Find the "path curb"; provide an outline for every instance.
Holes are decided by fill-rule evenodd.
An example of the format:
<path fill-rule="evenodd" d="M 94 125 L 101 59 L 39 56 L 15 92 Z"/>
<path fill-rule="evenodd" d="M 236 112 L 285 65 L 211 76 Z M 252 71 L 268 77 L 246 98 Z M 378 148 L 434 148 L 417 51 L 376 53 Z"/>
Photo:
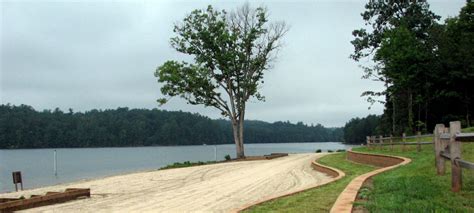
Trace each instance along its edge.
<path fill-rule="evenodd" d="M 336 201 L 330 211 L 332 213 L 348 213 L 352 212 L 353 203 L 356 199 L 359 190 L 367 179 L 378 174 L 395 168 L 410 163 L 411 159 L 403 157 L 387 155 L 376 154 L 357 152 L 350 150 L 349 149 L 348 154 L 349 155 L 359 156 L 364 159 L 359 161 L 365 161 L 372 156 L 373 157 L 377 158 L 377 160 L 374 160 L 372 166 L 373 164 L 377 165 L 381 157 L 382 158 L 387 158 L 388 161 L 399 158 L 400 162 L 394 165 L 389 166 L 378 169 L 361 175 L 353 179 L 346 187 L 343 191 L 338 197 Z M 351 160 L 357 162 L 357 157 Z M 358 162 L 358 163 L 371 164 L 366 162 Z"/>
<path fill-rule="evenodd" d="M 290 196 L 307 190 L 323 186 L 336 181 L 344 177 L 345 173 L 342 171 L 338 169 L 323 165 L 316 162 L 317 158 L 315 161 L 311 162 L 312 164 L 313 169 L 322 173 L 324 173 L 334 178 L 308 187 L 298 190 L 284 194 L 282 194 L 275 196 L 270 196 L 255 202 L 231 211 L 229 212 L 241 212 L 250 208 L 256 205 L 273 200 L 284 197 Z"/>

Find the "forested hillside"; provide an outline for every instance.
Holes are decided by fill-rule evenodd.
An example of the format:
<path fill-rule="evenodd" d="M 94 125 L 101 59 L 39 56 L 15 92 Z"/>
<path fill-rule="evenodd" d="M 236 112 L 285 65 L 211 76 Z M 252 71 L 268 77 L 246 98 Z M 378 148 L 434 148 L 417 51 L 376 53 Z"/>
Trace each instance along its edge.
<path fill-rule="evenodd" d="M 58 109 L 38 112 L 30 106 L 24 105 L 17 106 L 9 105 L 0 105 L 0 149 L 17 148 L 90 147 L 113 147 L 167 145 L 189 145 L 233 143 L 231 126 L 228 120 L 213 120 L 201 115 L 184 112 L 166 111 L 155 109 L 134 109 L 122 108 L 107 110 L 93 110 L 85 112 L 75 112 L 71 110 L 64 112 Z M 342 128 L 326 128 L 321 125 L 308 126 L 300 122 L 296 124 L 288 122 L 281 122 L 269 123 L 261 121 L 246 121 L 245 130 L 245 143 L 313 142 L 336 141 L 342 141 Z"/>
<path fill-rule="evenodd" d="M 364 118 L 354 118 L 347 122 L 343 129 L 344 135 L 344 139 L 345 143 L 352 144 L 358 144 L 365 143 L 366 139 L 366 135 L 367 136 L 375 135 L 381 131 L 377 128 L 379 125 L 381 116 L 373 115 L 369 115 Z"/>

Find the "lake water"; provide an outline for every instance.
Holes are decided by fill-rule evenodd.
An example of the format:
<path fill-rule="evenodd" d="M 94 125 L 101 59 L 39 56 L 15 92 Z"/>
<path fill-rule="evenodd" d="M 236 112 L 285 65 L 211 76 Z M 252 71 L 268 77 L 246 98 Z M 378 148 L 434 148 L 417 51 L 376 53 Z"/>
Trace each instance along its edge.
<path fill-rule="evenodd" d="M 88 179 L 133 172 L 157 169 L 175 162 L 194 161 L 208 161 L 215 160 L 215 153 L 213 145 L 201 145 L 197 146 L 142 147 L 110 148 L 38 149 L 0 150 L 0 192 L 6 192 L 15 190 L 12 180 L 12 171 L 21 171 L 25 189 L 70 182 L 84 179 Z M 351 146 L 336 142 L 325 142 L 323 143 L 289 143 L 267 144 L 245 144 L 245 153 L 247 156 L 268 154 L 277 152 L 298 153 L 304 153 L 313 152 L 317 149 L 327 150 L 346 149 Z M 229 154 L 231 157 L 235 157 L 235 145 L 229 144 L 227 145 L 217 145 L 217 160 L 223 160 L 225 155 Z M 54 150 L 57 150 L 57 176 L 54 172 Z"/>

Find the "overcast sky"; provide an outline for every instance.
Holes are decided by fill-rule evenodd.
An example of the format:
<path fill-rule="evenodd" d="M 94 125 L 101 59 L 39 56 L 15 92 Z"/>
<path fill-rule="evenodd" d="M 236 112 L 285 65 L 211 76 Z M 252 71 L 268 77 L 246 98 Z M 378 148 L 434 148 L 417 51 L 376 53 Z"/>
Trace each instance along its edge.
<path fill-rule="evenodd" d="M 156 67 L 168 60 L 183 60 L 183 56 L 170 47 L 169 38 L 173 36 L 172 30 L 173 24 L 181 20 L 193 9 L 202 9 L 211 3 L 215 8 L 230 10 L 242 5 L 243 1 L 55 1 L 1 1 L 1 48 L 0 97 L 2 104 L 28 104 L 38 110 L 59 108 L 63 110 L 71 108 L 78 112 L 97 108 L 102 109 L 122 107 L 139 108 L 158 108 L 156 100 L 161 97 L 154 73 Z M 326 126 L 341 126 L 351 118 L 365 116 L 369 114 L 381 114 L 383 107 L 379 104 L 368 110 L 369 104 L 359 95 L 366 90 L 381 90 L 382 84 L 361 79 L 362 70 L 348 57 L 353 50 L 351 31 L 364 26 L 361 17 L 365 1 L 328 1 L 265 1 L 257 3 L 252 1 L 251 6 L 265 5 L 270 11 L 270 21 L 284 21 L 292 27 L 284 39 L 285 44 L 273 69 L 264 74 L 265 85 L 260 89 L 266 97 L 266 102 L 251 101 L 247 109 L 247 119 L 257 119 L 271 122 L 280 120 L 293 122 L 320 123 Z M 217 110 L 187 104 L 179 98 L 173 98 L 163 109 L 197 112 L 212 118 L 220 118 Z M 465 0 L 430 1 L 432 10 L 444 18 L 457 15 Z"/>

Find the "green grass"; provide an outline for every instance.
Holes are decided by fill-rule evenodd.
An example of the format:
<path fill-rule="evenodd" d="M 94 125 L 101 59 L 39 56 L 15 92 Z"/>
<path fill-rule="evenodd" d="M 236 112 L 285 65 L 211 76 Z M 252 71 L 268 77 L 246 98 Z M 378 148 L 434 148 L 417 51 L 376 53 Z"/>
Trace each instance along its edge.
<path fill-rule="evenodd" d="M 190 167 L 195 166 L 204 165 L 218 163 L 215 161 L 211 161 L 203 162 L 201 161 L 195 162 L 186 161 L 181 163 L 180 162 L 176 162 L 174 163 L 161 168 L 158 170 L 163 170 L 167 169 L 178 168 Z"/>
<path fill-rule="evenodd" d="M 350 181 L 357 176 L 375 169 L 375 167 L 355 163 L 345 160 L 346 156 L 346 153 L 338 153 L 325 156 L 319 159 L 318 162 L 325 165 L 340 169 L 346 173 L 345 177 L 333 183 L 312 189 L 290 196 L 281 198 L 258 205 L 247 210 L 244 212 L 328 212 L 339 195 Z"/>
<path fill-rule="evenodd" d="M 422 145 L 422 152 L 416 152 L 416 146 L 406 146 L 407 151 L 401 152 L 401 146 L 395 146 L 394 151 L 390 151 L 389 146 L 384 147 L 384 150 L 368 150 L 364 148 L 355 148 L 358 151 L 410 157 L 413 161 L 409 164 L 373 177 L 371 185 L 362 187 L 359 196 L 366 201 L 359 201 L 355 205 L 361 205 L 371 212 L 474 212 L 474 170 L 463 169 L 463 190 L 458 193 L 451 192 L 450 187 L 451 181 L 450 164 L 446 161 L 446 169 L 447 173 L 443 176 L 437 176 L 434 163 L 433 145 Z M 361 174 L 371 171 L 374 167 L 353 163 L 345 160 L 345 152 L 321 157 L 320 163 L 343 170 L 347 176 L 340 180 L 330 184 L 290 196 L 263 203 L 248 210 L 245 212 L 328 212 L 340 193 L 351 180 Z M 463 143 L 462 159 L 474 162 L 474 143 Z M 474 128 L 462 129 L 462 132 L 474 132 Z M 420 141 L 432 141 L 432 137 L 425 137 Z M 416 142 L 416 139 L 411 139 L 406 142 Z"/>
<path fill-rule="evenodd" d="M 421 153 L 416 151 L 416 146 L 409 146 L 409 151 L 401 152 L 401 146 L 395 146 L 394 151 L 390 151 L 389 146 L 382 150 L 368 150 L 364 147 L 354 149 L 358 151 L 403 156 L 413 159 L 411 163 L 394 170 L 389 171 L 373 177 L 373 188 L 366 192 L 368 200 L 357 204 L 363 206 L 371 212 L 474 212 L 474 170 L 463 169 L 463 188 L 461 192 L 457 193 L 450 192 L 451 184 L 450 163 L 446 163 L 447 173 L 442 176 L 437 176 L 434 164 L 434 157 L 432 145 L 423 145 Z M 463 143 L 463 149 L 462 158 L 467 160 L 474 161 L 474 143 Z"/>
<path fill-rule="evenodd" d="M 421 137 L 420 139 L 416 138 L 406 138 L 405 141 L 407 143 L 413 143 L 418 142 L 419 139 L 422 142 L 430 142 L 432 141 L 432 137 L 430 136 L 426 137 Z M 403 140 L 401 138 L 397 137 L 396 136 L 393 140 L 394 143 L 399 142 L 403 142 Z M 388 140 L 384 140 L 384 143 L 388 144 L 389 142 Z"/>
<path fill-rule="evenodd" d="M 419 141 L 424 142 L 430 142 L 432 141 L 432 137 L 421 137 L 419 140 Z M 406 142 L 411 143 L 418 142 L 418 138 L 410 138 L 406 139 Z M 401 143 L 401 140 L 400 141 Z"/>
<path fill-rule="evenodd" d="M 474 127 L 472 127 L 468 128 L 462 129 L 462 132 L 469 133 L 474 132 Z"/>

